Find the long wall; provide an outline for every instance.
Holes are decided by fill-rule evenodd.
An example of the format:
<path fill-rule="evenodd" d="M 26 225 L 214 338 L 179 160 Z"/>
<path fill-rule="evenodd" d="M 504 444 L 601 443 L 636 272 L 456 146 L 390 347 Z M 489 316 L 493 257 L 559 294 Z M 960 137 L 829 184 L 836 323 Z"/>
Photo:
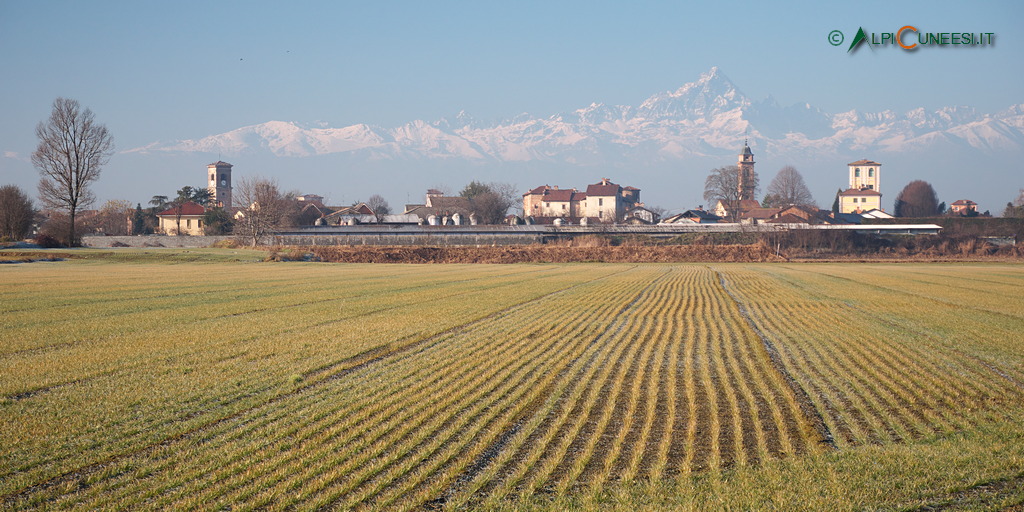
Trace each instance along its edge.
<path fill-rule="evenodd" d="M 83 246 L 100 248 L 111 247 L 117 242 L 133 247 L 173 247 L 196 248 L 209 247 L 218 241 L 232 239 L 232 236 L 177 236 L 155 235 L 143 235 L 139 236 L 82 236 L 82 242 Z"/>
<path fill-rule="evenodd" d="M 538 244 L 548 241 L 590 235 L 643 235 L 670 239 L 683 233 L 748 233 L 805 230 L 851 231 L 878 234 L 937 234 L 943 227 L 932 224 L 878 224 L 844 225 L 770 224 L 751 225 L 733 224 L 691 224 L 687 225 L 626 226 L 491 226 L 436 227 L 430 226 L 405 226 L 387 227 L 365 226 L 303 229 L 279 234 L 262 240 L 263 245 L 326 245 L 447 246 L 451 245 L 474 246 L 496 246 Z M 234 239 L 230 236 L 172 236 L 151 235 L 147 236 L 83 236 L 83 244 L 92 247 L 110 247 L 117 242 L 133 247 L 184 247 L 191 248 L 208 247 L 219 241 Z"/>
<path fill-rule="evenodd" d="M 352 233 L 354 234 L 281 235 L 264 239 L 264 245 L 343 245 L 347 246 L 366 245 L 397 246 L 407 245 L 416 246 L 496 246 L 537 244 L 543 242 L 543 235 L 539 233 L 491 234 L 477 233 L 460 233 L 400 234 Z M 148 235 L 146 236 L 84 236 L 82 242 L 84 246 L 102 248 L 113 247 L 116 242 L 132 247 L 155 247 L 198 248 L 209 247 L 221 240 L 234 240 L 232 236 L 178 236 Z"/>

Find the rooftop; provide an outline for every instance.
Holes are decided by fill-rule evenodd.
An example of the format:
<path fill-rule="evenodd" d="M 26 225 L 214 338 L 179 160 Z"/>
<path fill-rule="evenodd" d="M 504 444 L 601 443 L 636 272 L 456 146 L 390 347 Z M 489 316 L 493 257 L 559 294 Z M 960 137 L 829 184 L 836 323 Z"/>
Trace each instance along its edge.
<path fill-rule="evenodd" d="M 193 202 L 186 202 L 179 207 L 177 206 L 163 211 L 157 214 L 157 216 L 177 216 L 180 207 L 182 217 L 183 216 L 189 216 L 204 215 L 206 211 L 205 207 Z"/>

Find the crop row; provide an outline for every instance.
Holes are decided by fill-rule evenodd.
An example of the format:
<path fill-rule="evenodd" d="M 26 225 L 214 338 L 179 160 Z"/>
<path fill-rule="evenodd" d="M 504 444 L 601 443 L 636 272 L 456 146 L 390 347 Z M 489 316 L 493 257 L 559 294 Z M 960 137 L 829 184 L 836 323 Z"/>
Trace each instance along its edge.
<path fill-rule="evenodd" d="M 1024 317 L 1019 289 L 1024 275 L 1003 265 L 965 270 L 954 267 L 727 265 L 332 266 L 296 264 L 240 267 L 224 265 L 111 267 L 69 264 L 70 287 L 64 299 L 46 291 L 54 276 L 19 280 L 0 297 L 27 299 L 6 304 L 5 326 L 18 335 L 0 344 L 0 360 L 13 373 L 5 392 L 0 497 L 13 508 L 119 509 L 124 508 L 408 509 L 502 505 L 539 494 L 600 492 L 623 481 L 688 479 L 695 474 L 839 448 L 900 443 L 1007 419 L 1024 403 L 1024 356 L 1018 343 Z M 88 321 L 69 340 L 46 341 L 32 332 L 57 332 L 51 323 L 75 329 L 65 317 L 46 320 L 44 315 L 67 307 Z M 176 288 L 173 269 L 224 271 Z M 123 286 L 87 290 L 114 267 L 122 273 Z M 157 313 L 174 325 L 162 333 L 147 327 L 146 319 Z M 195 299 L 217 305 L 197 312 Z"/>
<path fill-rule="evenodd" d="M 861 272 L 853 276 L 841 266 L 809 270 L 799 267 L 726 271 L 728 285 L 751 312 L 751 320 L 779 350 L 786 368 L 807 392 L 840 446 L 902 442 L 938 433 L 959 430 L 999 416 L 1024 400 L 1024 376 L 1020 371 L 1020 354 L 1002 359 L 983 355 L 1017 338 L 1024 321 L 1004 318 L 1005 313 L 970 309 L 971 305 L 957 300 L 964 292 L 922 297 L 910 279 Z M 1002 307 L 1020 307 L 1020 297 L 1005 298 Z M 930 293 L 939 289 L 929 284 Z"/>
<path fill-rule="evenodd" d="M 566 494 L 582 486 L 598 489 L 612 481 L 672 476 L 815 450 L 818 440 L 792 395 L 710 270 L 701 267 L 619 267 L 614 275 L 592 280 L 480 319 L 455 331 L 439 334 L 408 351 L 398 351 L 333 375 L 329 369 L 311 375 L 311 382 L 211 425 L 81 471 L 52 484 L 16 496 L 21 505 L 48 504 L 81 509 L 138 506 L 189 508 L 220 502 L 283 507 L 417 507 L 431 501 L 459 504 L 527 495 L 543 490 Z"/>

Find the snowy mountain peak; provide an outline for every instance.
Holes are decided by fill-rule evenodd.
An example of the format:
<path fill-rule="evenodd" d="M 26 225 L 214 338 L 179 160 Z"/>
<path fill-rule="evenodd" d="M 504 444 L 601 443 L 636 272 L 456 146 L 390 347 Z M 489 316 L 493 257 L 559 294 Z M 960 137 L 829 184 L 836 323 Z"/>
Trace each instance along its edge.
<path fill-rule="evenodd" d="M 721 113 L 749 107 L 751 103 L 725 75 L 719 71 L 717 67 L 713 67 L 695 82 L 688 83 L 676 90 L 657 94 L 647 99 L 637 110 L 639 115 L 643 115 L 653 119 L 684 116 L 697 119 L 708 118 Z"/>

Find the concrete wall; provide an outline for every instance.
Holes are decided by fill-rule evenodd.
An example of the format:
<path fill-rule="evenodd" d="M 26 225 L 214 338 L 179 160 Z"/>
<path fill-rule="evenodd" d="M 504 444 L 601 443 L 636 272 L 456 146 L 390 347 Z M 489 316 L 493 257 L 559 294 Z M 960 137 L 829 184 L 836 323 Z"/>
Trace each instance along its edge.
<path fill-rule="evenodd" d="M 285 235 L 269 237 L 263 243 L 267 245 L 300 245 L 304 246 L 321 245 L 343 245 L 347 246 L 364 245 L 399 246 L 407 245 L 422 246 L 477 246 L 538 244 L 543 242 L 543 233 L 531 233 L 505 234 L 500 235 L 467 233 L 463 234 L 442 233 L 434 234 L 388 234 L 355 233 L 351 234 Z M 221 240 L 234 240 L 233 236 L 175 236 L 150 235 L 146 236 L 84 236 L 82 242 L 86 247 L 111 248 L 116 241 L 132 247 L 167 247 L 198 248 L 209 247 Z"/>
<path fill-rule="evenodd" d="M 117 241 L 132 247 L 177 247 L 194 248 L 211 247 L 216 241 L 232 239 L 232 236 L 181 236 L 148 235 L 144 236 L 82 236 L 83 246 L 103 248 L 110 247 Z"/>
<path fill-rule="evenodd" d="M 274 243 L 282 245 L 295 245 L 310 246 L 315 245 L 326 246 L 341 245 L 345 246 L 368 245 L 391 246 L 496 246 L 539 244 L 543 242 L 543 235 L 539 233 L 535 234 L 505 234 L 501 235 L 487 234 L 448 234 L 362 234 L 340 235 L 283 235 L 274 237 Z"/>

